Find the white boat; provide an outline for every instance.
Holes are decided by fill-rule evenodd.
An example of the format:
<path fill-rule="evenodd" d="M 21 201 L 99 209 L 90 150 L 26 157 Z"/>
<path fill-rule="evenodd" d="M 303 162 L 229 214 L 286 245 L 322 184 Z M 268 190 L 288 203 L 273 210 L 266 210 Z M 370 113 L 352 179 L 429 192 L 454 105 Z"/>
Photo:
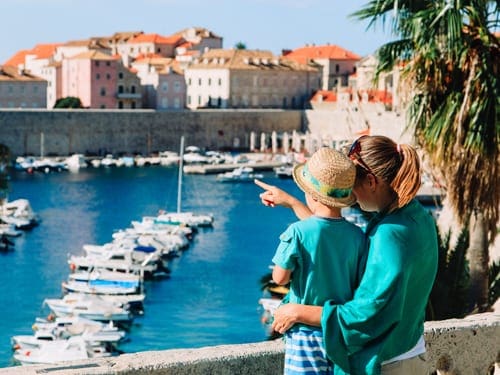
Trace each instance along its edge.
<path fill-rule="evenodd" d="M 80 337 L 73 337 L 67 340 L 48 342 L 38 348 L 29 349 L 16 351 L 14 355 L 14 359 L 23 365 L 40 364 L 52 364 L 75 360 L 80 360 L 99 357 L 104 357 L 112 355 L 104 347 L 98 346 L 93 346 Z"/>
<path fill-rule="evenodd" d="M 149 253 L 145 247 L 136 246 L 132 249 L 118 248 L 98 251 L 95 247 L 93 253 L 89 253 L 85 256 L 78 256 L 74 255 L 70 256 L 68 263 L 72 271 L 96 269 L 103 269 L 120 272 L 138 274 L 142 276 L 153 276 L 158 273 L 165 271 L 161 259 L 161 254 L 157 252 L 154 248 L 148 249 Z M 83 248 L 88 252 L 89 246 Z"/>
<path fill-rule="evenodd" d="M 95 297 L 91 295 L 83 294 L 73 294 L 57 299 L 45 299 L 44 302 L 56 316 L 78 316 L 89 319 L 99 321 L 112 321 L 120 323 L 130 323 L 133 319 L 133 315 L 127 310 L 114 304 Z"/>
<path fill-rule="evenodd" d="M 282 165 L 284 166 L 276 167 L 275 166 L 274 170 L 276 177 L 281 178 L 292 178 L 293 166 L 291 165 Z"/>
<path fill-rule="evenodd" d="M 16 228 L 14 224 L 0 223 L 0 236 L 15 237 L 19 237 L 22 233 L 23 232 L 17 229 Z"/>
<path fill-rule="evenodd" d="M 192 212 L 160 212 L 160 214 L 156 217 L 155 222 L 160 224 L 187 225 L 194 227 L 201 227 L 212 226 L 214 220 L 213 215 L 203 214 L 196 214 Z"/>
<path fill-rule="evenodd" d="M 173 151 L 163 151 L 159 153 L 160 163 L 163 166 L 168 166 L 178 164 L 180 160 L 180 157 L 178 153 Z"/>
<path fill-rule="evenodd" d="M 78 171 L 78 170 L 83 168 L 87 168 L 87 162 L 83 154 L 74 154 L 64 159 L 64 163 L 69 171 L 74 172 Z"/>
<path fill-rule="evenodd" d="M 62 326 L 48 323 L 42 328 L 36 328 L 33 335 L 16 335 L 11 338 L 12 346 L 13 350 L 39 348 L 48 342 L 67 340 L 72 337 L 79 336 L 92 345 L 103 343 L 117 343 L 125 338 L 126 332 L 113 325 L 112 322 L 105 324 L 88 320 L 85 321 L 80 318 L 81 322 L 69 324 Z"/>
<path fill-rule="evenodd" d="M 256 179 L 262 179 L 264 174 L 254 173 L 253 168 L 246 166 L 244 167 L 238 167 L 231 171 L 218 174 L 216 180 L 222 182 L 252 182 Z"/>
<path fill-rule="evenodd" d="M 141 288 L 141 277 L 135 274 L 112 271 L 101 269 L 92 269 L 89 271 L 82 271 L 69 274 L 68 280 L 62 283 L 63 290 L 67 292 L 72 292 L 94 294 L 116 295 L 133 294 L 139 293 Z"/>
<path fill-rule="evenodd" d="M 3 203 L 0 207 L 0 222 L 14 225 L 16 229 L 28 229 L 35 226 L 39 223 L 39 217 L 35 213 L 32 208 L 29 201 L 26 199 L 19 199 L 12 201 Z"/>

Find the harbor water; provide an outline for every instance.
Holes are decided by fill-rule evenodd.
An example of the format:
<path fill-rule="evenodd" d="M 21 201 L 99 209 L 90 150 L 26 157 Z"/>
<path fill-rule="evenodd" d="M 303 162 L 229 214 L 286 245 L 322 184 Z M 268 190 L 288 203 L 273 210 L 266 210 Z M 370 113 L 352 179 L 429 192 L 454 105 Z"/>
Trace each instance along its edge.
<path fill-rule="evenodd" d="M 272 209 L 261 205 L 258 195 L 261 189 L 252 183 L 223 183 L 216 181 L 216 175 L 184 175 L 182 187 L 182 210 L 215 215 L 214 228 L 200 229 L 188 249 L 168 264 L 171 271 L 169 279 L 146 281 L 145 286 L 146 297 L 143 315 L 135 319 L 127 340 L 119 348 L 127 353 L 178 348 L 192 348 L 224 344 L 248 343 L 267 340 L 266 327 L 260 322 L 261 312 L 258 301 L 262 294 L 260 287 L 260 278 L 269 271 L 270 261 L 278 242 L 278 236 L 295 218 L 290 211 L 280 207 Z M 14 239 L 14 251 L 0 253 L 0 273 L 2 317 L 0 321 L 0 367 L 14 366 L 10 339 L 13 335 L 32 334 L 32 326 L 36 317 L 46 317 L 50 310 L 42 305 L 45 298 L 58 298 L 62 296 L 61 284 L 69 274 L 68 255 L 83 255 L 82 245 L 87 244 L 103 244 L 111 241 L 113 232 L 130 227 L 132 220 L 139 220 L 144 216 L 156 215 L 159 210 L 176 211 L 178 171 L 176 167 L 153 166 L 140 168 L 85 168 L 76 173 L 65 172 L 49 174 L 17 172 L 11 175 L 9 199 L 27 198 L 42 220 L 40 225 Z M 291 179 L 277 179 L 273 172 L 265 172 L 264 180 L 301 196 Z"/>

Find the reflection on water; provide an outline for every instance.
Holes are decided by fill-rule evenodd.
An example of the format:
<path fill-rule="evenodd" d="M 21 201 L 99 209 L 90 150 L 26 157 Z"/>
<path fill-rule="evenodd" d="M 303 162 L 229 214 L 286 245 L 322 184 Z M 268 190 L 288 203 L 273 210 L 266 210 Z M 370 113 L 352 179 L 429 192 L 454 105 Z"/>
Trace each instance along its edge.
<path fill-rule="evenodd" d="M 261 325 L 258 300 L 261 296 L 259 280 L 266 273 L 281 232 L 295 219 L 290 211 L 282 208 L 271 209 L 261 205 L 258 196 L 261 190 L 253 184 L 223 184 L 216 181 L 215 176 L 186 175 L 183 181 L 183 210 L 214 214 L 214 229 L 201 229 L 189 248 L 180 257 L 170 261 L 171 277 L 167 280 L 146 282 L 145 315 L 135 320 L 130 335 L 130 340 L 120 348 L 127 352 L 176 348 L 188 348 L 212 345 L 253 342 L 266 340 L 266 329 Z M 151 167 L 146 168 L 88 169 L 78 173 L 38 174 L 17 174 L 12 176 L 10 199 L 27 198 L 42 220 L 41 225 L 15 239 L 15 251 L 0 256 L 0 281 L 3 291 L 0 302 L 5 319 L 0 319 L 0 368 L 11 365 L 10 337 L 19 334 L 32 334 L 31 327 L 36 317 L 49 314 L 42 304 L 44 298 L 55 298 L 61 295 L 61 283 L 69 273 L 67 254 L 81 254 L 84 243 L 101 244 L 111 241 L 113 231 L 130 227 L 130 220 L 137 220 L 146 215 L 155 215 L 161 209 L 175 211 L 177 196 L 177 168 Z M 277 179 L 270 173 L 265 175 L 265 180 L 300 195 L 291 180 Z"/>

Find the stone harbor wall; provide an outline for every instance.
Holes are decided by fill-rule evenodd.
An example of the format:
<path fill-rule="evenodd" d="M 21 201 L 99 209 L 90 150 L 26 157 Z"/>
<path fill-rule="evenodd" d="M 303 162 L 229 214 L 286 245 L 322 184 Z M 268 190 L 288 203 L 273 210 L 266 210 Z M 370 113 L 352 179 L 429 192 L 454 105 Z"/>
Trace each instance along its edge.
<path fill-rule="evenodd" d="M 278 375 L 283 373 L 284 345 L 282 339 L 249 344 L 215 346 L 196 349 L 183 349 L 143 352 L 112 357 L 71 362 L 55 365 L 20 366 L 0 369 L 0 374 L 25 375 L 47 374 L 60 375 L 116 375 L 120 374 L 127 375 L 167 375 L 194 375 L 219 374 Z M 500 374 L 500 363 L 496 363 L 497 368 L 495 373 L 495 361 L 499 361 L 500 341 L 500 316 L 497 312 L 473 315 L 465 318 L 425 323 L 425 336 L 428 360 L 434 374 L 445 375 L 457 374 L 470 375 Z"/>

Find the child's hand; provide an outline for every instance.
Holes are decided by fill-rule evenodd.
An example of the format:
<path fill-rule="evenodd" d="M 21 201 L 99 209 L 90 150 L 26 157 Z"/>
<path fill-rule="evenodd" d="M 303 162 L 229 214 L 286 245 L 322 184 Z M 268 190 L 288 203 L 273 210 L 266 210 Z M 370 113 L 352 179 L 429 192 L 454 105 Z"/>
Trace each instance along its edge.
<path fill-rule="evenodd" d="M 260 194 L 261 201 L 264 205 L 272 207 L 279 206 L 290 208 L 294 199 L 291 195 L 280 189 L 275 186 L 267 184 L 255 178 L 254 183 L 266 191 Z"/>

